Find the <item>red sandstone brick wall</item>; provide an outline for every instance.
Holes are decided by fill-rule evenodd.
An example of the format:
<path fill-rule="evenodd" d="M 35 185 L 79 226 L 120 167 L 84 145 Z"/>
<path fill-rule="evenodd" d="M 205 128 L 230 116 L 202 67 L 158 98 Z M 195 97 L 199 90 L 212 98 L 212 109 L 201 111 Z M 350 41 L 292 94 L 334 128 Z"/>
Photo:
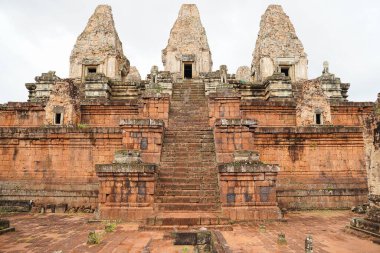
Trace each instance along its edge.
<path fill-rule="evenodd" d="M 169 104 L 169 98 L 167 97 L 158 98 L 152 97 L 154 98 L 145 98 L 140 101 L 134 100 L 130 101 L 125 104 L 118 104 L 115 102 L 109 105 L 82 105 L 81 108 L 81 122 L 90 126 L 105 127 L 112 127 L 119 126 L 120 120 L 125 119 L 137 118 L 141 119 L 143 118 L 160 119 L 164 120 L 166 126 L 168 124 Z"/>
<path fill-rule="evenodd" d="M 226 119 L 230 119 L 241 118 L 240 111 L 240 98 L 230 98 L 226 99 L 220 98 L 213 98 L 209 100 L 209 110 L 210 126 L 214 126 L 216 119 L 220 119 L 221 118 Z"/>
<path fill-rule="evenodd" d="M 14 126 L 23 127 L 38 127 L 44 125 L 45 113 L 42 106 L 36 104 L 18 103 L 9 103 L 6 107 L 2 108 L 0 106 L 0 127 Z"/>
<path fill-rule="evenodd" d="M 90 205 L 94 207 L 97 202 L 98 181 L 95 171 L 95 164 L 112 163 L 114 156 L 114 152 L 122 148 L 122 139 L 121 130 L 117 128 L 83 129 L 51 128 L 30 129 L 25 131 L 18 129 L 9 129 L 0 128 L 0 174 L 1 190 L 0 195 L 5 199 L 12 199 L 33 200 L 38 203 L 55 204 L 66 203 L 71 206 Z"/>
<path fill-rule="evenodd" d="M 81 123 L 89 126 L 104 127 L 114 127 L 119 126 L 120 120 L 123 119 L 138 117 L 138 104 L 127 104 L 125 105 L 87 105 L 81 106 Z"/>
<path fill-rule="evenodd" d="M 277 183 L 277 194 L 279 203 L 282 207 L 298 209 L 321 208 L 347 208 L 365 201 L 367 197 L 366 171 L 364 160 L 364 149 L 361 129 L 357 128 L 348 130 L 344 129 L 338 130 L 323 128 L 312 130 L 307 130 L 303 133 L 287 133 L 287 130 L 275 129 L 258 129 L 254 136 L 254 142 L 255 150 L 259 151 L 261 159 L 265 163 L 281 165 Z"/>
<path fill-rule="evenodd" d="M 357 103 L 351 102 L 346 105 L 344 104 L 337 106 L 333 106 L 331 107 L 331 111 L 332 121 L 333 125 L 356 126 L 361 126 L 363 123 L 363 119 L 370 115 L 373 111 L 373 107 L 372 103 Z"/>
<path fill-rule="evenodd" d="M 159 164 L 160 160 L 162 144 L 163 140 L 163 127 L 157 127 L 159 126 L 154 127 L 140 126 L 123 126 L 123 143 L 124 147 L 128 150 L 135 150 L 140 152 L 141 156 L 143 162 L 148 163 L 154 163 Z"/>
<path fill-rule="evenodd" d="M 214 132 L 214 136 L 216 152 L 216 159 L 218 163 L 226 163 L 233 162 L 233 154 L 235 150 L 254 150 L 253 141 L 253 133 L 249 131 L 249 127 L 239 126 L 233 127 L 215 127 Z"/>
<path fill-rule="evenodd" d="M 255 119 L 258 121 L 258 125 L 263 126 L 296 126 L 296 119 L 295 102 L 264 101 L 260 100 L 240 100 L 240 98 L 232 98 L 224 99 L 221 97 L 211 97 L 209 102 L 210 118 L 210 126 L 213 126 L 216 120 L 221 118 L 230 119 L 234 118 Z M 343 103 L 334 103 L 331 105 L 332 121 L 333 125 L 348 126 L 362 126 L 362 119 L 370 114 L 373 110 L 373 103 L 347 102 Z"/>

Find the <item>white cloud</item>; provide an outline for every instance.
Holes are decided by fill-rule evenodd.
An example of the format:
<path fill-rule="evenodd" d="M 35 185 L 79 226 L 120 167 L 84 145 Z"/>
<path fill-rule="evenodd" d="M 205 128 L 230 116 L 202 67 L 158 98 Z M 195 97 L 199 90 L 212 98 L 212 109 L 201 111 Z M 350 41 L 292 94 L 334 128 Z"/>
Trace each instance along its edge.
<path fill-rule="evenodd" d="M 330 70 L 344 81 L 351 83 L 349 98 L 355 101 L 375 101 L 380 88 L 377 84 L 379 80 L 377 73 L 380 67 L 378 48 L 380 25 L 380 2 L 367 0 L 360 1 L 334 0 L 253 1 L 247 0 L 236 1 L 220 0 L 204 0 L 191 1 L 197 4 L 201 14 L 201 18 L 206 30 L 214 61 L 214 69 L 223 64 L 227 64 L 229 71 L 234 73 L 240 65 L 250 65 L 259 27 L 260 18 L 269 3 L 280 3 L 290 17 L 309 57 L 309 78 L 320 76 L 323 61 L 327 59 L 330 63 Z M 182 3 L 189 2 L 169 0 L 161 1 L 148 0 L 132 1 L 95 1 L 61 0 L 7 1 L 0 1 L 0 70 L 0 103 L 11 101 L 26 101 L 28 95 L 23 83 L 34 81 L 34 77 L 50 70 L 56 70 L 59 76 L 66 77 L 68 73 L 70 53 L 76 38 L 81 32 L 97 4 L 107 3 L 112 6 L 117 30 L 123 43 L 124 51 L 132 65 L 136 65 L 144 78 L 153 65 L 159 65 L 162 70 L 161 51 L 166 45 L 170 31 Z"/>

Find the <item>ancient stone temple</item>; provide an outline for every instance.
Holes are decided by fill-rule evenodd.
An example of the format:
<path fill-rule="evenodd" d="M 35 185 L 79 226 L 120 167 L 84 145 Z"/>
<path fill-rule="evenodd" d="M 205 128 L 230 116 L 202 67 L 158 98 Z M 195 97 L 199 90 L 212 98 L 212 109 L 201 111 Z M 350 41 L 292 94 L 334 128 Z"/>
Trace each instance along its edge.
<path fill-rule="evenodd" d="M 167 47 L 162 52 L 162 59 L 165 70 L 180 78 L 191 78 L 199 76 L 200 73 L 207 73 L 212 71 L 212 65 L 211 52 L 208 43 L 205 30 L 201 22 L 199 12 L 195 4 L 184 4 L 181 8 L 177 19 L 170 33 Z"/>
<path fill-rule="evenodd" d="M 312 80 L 307 79 L 308 60 L 302 45 L 289 18 L 278 4 L 269 6 L 262 18 L 251 67 L 241 66 L 235 74 L 229 73 L 226 64 L 213 71 L 211 53 L 197 7 L 192 4 L 184 4 L 170 33 L 167 47 L 162 52 L 164 71 L 154 64 L 146 78 L 141 77 L 136 67 L 131 66 L 123 51 L 112 16 L 111 7 L 103 5 L 97 7 L 75 44 L 70 57 L 70 78 L 59 78 L 53 70 L 35 77 L 36 82 L 26 84 L 29 94 L 28 102 L 10 102 L 0 106 L 0 204 L 9 207 L 30 203 L 31 210 L 58 206 L 73 210 L 97 211 L 101 218 L 143 221 L 140 229 L 152 229 L 172 227 L 211 227 L 231 230 L 230 221 L 265 220 L 280 220 L 285 210 L 345 209 L 368 201 L 368 194 L 379 196 L 379 148 L 378 103 L 348 101 L 348 85 L 331 73 L 327 62 L 321 64 L 321 76 Z M 378 206 L 378 198 L 373 203 Z"/>
<path fill-rule="evenodd" d="M 289 18 L 284 12 L 281 6 L 277 5 L 270 5 L 262 17 L 260 24 L 260 29 L 253 56 L 252 65 L 252 74 L 255 81 L 262 81 L 271 76 L 276 72 L 284 73 L 286 76 L 290 77 L 292 81 L 307 80 L 307 57 L 302 44 L 297 36 L 294 28 Z"/>

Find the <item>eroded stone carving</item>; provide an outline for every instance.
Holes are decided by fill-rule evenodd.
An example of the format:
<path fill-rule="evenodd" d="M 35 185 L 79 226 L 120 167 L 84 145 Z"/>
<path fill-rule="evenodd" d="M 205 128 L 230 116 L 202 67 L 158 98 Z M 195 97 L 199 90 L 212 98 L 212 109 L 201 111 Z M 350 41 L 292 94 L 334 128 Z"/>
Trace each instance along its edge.
<path fill-rule="evenodd" d="M 281 68 L 286 69 L 293 81 L 298 81 L 302 79 L 307 79 L 307 57 L 302 44 L 297 36 L 294 28 L 288 16 L 284 12 L 280 5 L 270 5 L 262 17 L 260 24 L 260 29 L 256 43 L 256 46 L 253 55 L 253 59 L 251 67 L 254 78 L 257 81 L 262 81 L 273 74 L 277 65 Z"/>
<path fill-rule="evenodd" d="M 193 64 L 193 78 L 204 72 L 211 72 L 212 68 L 212 63 L 211 54 L 207 39 L 205 30 L 201 22 L 199 12 L 195 4 L 184 4 L 181 8 L 177 19 L 170 33 L 167 47 L 162 52 L 162 59 L 165 71 L 169 71 L 172 73 L 177 73 L 180 77 L 183 70 L 183 63 L 186 62 Z"/>
<path fill-rule="evenodd" d="M 220 68 L 220 80 L 222 84 L 224 84 L 228 82 L 227 79 L 227 74 L 228 70 L 226 65 L 221 65 Z"/>
<path fill-rule="evenodd" d="M 237 80 L 241 82 L 251 82 L 251 71 L 249 67 L 247 66 L 241 66 L 237 69 L 235 77 L 236 79 Z"/>
<path fill-rule="evenodd" d="M 70 56 L 70 78 L 75 78 L 82 79 L 89 73 L 102 73 L 106 76 L 112 79 L 121 80 L 126 77 L 129 71 L 129 62 L 123 53 L 122 45 L 115 27 L 111 7 L 107 5 L 99 5 L 96 9 L 94 13 L 90 18 L 86 27 L 82 33 L 78 37 Z"/>
<path fill-rule="evenodd" d="M 298 95 L 296 99 L 296 126 L 321 125 L 329 125 L 332 123 L 331 116 L 330 104 L 327 97 L 324 93 L 322 89 L 320 81 L 316 79 L 305 81 L 297 84 L 299 91 Z"/>
<path fill-rule="evenodd" d="M 56 81 L 50 94 L 49 99 L 46 105 L 45 110 L 45 125 L 66 125 L 74 126 L 80 123 L 80 106 L 79 91 L 77 87 L 71 79 L 67 79 L 60 81 Z"/>

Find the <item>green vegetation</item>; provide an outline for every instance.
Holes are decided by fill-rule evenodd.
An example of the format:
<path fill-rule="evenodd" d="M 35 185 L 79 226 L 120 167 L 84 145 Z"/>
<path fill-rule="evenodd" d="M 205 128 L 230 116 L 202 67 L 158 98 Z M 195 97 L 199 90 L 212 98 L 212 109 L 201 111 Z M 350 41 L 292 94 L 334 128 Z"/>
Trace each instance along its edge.
<path fill-rule="evenodd" d="M 79 129 L 83 129 L 88 128 L 88 125 L 87 124 L 79 123 L 78 122 L 77 126 Z"/>
<path fill-rule="evenodd" d="M 287 243 L 285 236 L 285 235 L 284 233 L 280 233 L 279 232 L 278 237 L 277 243 L 280 245 L 286 245 Z"/>
<path fill-rule="evenodd" d="M 102 238 L 102 234 L 98 232 L 94 231 L 91 231 L 88 236 L 87 243 L 88 244 L 92 245 L 95 244 L 99 244 L 101 242 Z"/>
<path fill-rule="evenodd" d="M 105 225 L 105 231 L 109 233 L 109 232 L 113 232 L 115 231 L 117 226 L 116 222 L 112 222 Z"/>

